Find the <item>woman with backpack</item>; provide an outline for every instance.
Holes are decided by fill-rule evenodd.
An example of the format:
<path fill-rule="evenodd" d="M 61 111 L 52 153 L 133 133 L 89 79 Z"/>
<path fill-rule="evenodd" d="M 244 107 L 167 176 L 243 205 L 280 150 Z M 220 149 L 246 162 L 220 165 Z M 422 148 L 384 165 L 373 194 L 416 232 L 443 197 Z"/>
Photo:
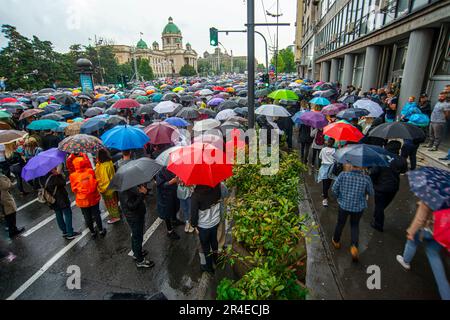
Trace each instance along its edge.
<path fill-rule="evenodd" d="M 56 219 L 58 226 L 62 232 L 64 238 L 68 240 L 73 240 L 82 233 L 78 232 L 74 232 L 72 225 L 72 215 L 71 204 L 66 188 L 66 181 L 62 173 L 58 172 L 58 168 L 53 168 L 45 179 L 46 180 L 44 185 L 45 191 L 53 197 L 55 201 L 49 204 L 51 209 L 55 211 Z"/>
<path fill-rule="evenodd" d="M 90 230 L 93 238 L 96 238 L 98 234 L 94 227 L 94 219 L 101 236 L 106 236 L 106 229 L 103 228 L 101 214 L 99 207 L 101 196 L 97 189 L 98 183 L 95 177 L 95 172 L 91 167 L 89 161 L 82 157 L 78 157 L 73 160 L 73 164 L 75 171 L 70 176 L 70 183 L 73 191 L 76 197 L 76 203 L 78 207 L 80 207 L 84 217 L 86 225 Z"/>
<path fill-rule="evenodd" d="M 117 193 L 113 190 L 108 189 L 110 182 L 113 178 L 115 174 L 114 163 L 113 165 L 112 159 L 107 149 L 100 149 L 97 154 L 97 163 L 95 171 L 95 176 L 98 183 L 98 189 L 105 203 L 106 208 L 109 214 L 108 224 L 115 224 L 121 220 L 120 216 L 120 212 L 118 202 L 118 197 Z"/>
<path fill-rule="evenodd" d="M 323 131 L 323 129 L 317 129 L 317 128 L 311 131 L 311 137 L 313 138 L 312 147 L 312 161 L 311 163 L 313 168 L 315 167 L 316 163 L 316 158 L 318 163 L 317 166 L 320 167 L 321 165 L 321 161 L 319 157 L 319 155 L 321 151 L 324 146 L 325 142 Z"/>
<path fill-rule="evenodd" d="M 411 268 L 410 264 L 414 257 L 419 244 L 424 243 L 426 254 L 439 290 L 440 295 L 443 300 L 450 300 L 450 285 L 446 276 L 446 273 L 440 254 L 443 248 L 443 246 L 436 241 L 433 236 L 433 232 L 434 218 L 432 209 L 426 205 L 423 201 L 419 201 L 415 217 L 407 231 L 407 241 L 404 250 L 403 255 L 397 255 L 397 260 L 407 271 Z"/>

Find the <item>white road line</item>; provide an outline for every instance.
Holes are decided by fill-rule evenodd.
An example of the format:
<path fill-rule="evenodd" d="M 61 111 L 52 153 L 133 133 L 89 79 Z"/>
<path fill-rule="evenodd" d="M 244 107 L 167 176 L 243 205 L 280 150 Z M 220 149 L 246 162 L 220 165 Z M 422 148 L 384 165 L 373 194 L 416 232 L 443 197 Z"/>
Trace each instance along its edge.
<path fill-rule="evenodd" d="M 34 233 L 34 232 L 38 230 L 56 218 L 56 216 L 57 215 L 53 214 L 52 215 L 45 219 L 35 226 L 24 233 L 23 232 L 22 237 L 27 237 Z M 72 202 L 71 207 L 73 207 L 76 205 L 74 200 L 74 202 Z"/>
<path fill-rule="evenodd" d="M 157 218 L 155 222 L 152 225 L 147 231 L 144 235 L 143 242 L 142 246 L 143 245 L 147 242 L 152 235 L 154 233 L 164 220 Z M 133 251 L 130 251 L 128 255 L 131 256 L 133 256 Z"/>
<path fill-rule="evenodd" d="M 54 264 L 65 254 L 72 248 L 88 234 L 90 233 L 89 229 L 85 229 L 80 236 L 73 240 L 56 254 L 47 262 L 30 278 L 12 294 L 5 300 L 14 300 L 18 297 L 24 292 L 37 280 Z M 106 218 L 107 214 L 103 214 L 102 219 Z"/>

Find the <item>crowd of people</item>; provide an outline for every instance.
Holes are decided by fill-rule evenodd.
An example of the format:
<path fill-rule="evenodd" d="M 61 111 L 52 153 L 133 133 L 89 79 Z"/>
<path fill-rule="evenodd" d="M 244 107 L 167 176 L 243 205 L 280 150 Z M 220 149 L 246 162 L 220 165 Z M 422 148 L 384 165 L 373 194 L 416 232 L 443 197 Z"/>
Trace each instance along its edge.
<path fill-rule="evenodd" d="M 114 225 L 125 219 L 132 233 L 131 245 L 137 268 L 151 268 L 155 263 L 145 258 L 149 253 L 142 248 L 147 209 L 146 198 L 156 189 L 157 216 L 165 222 L 168 238 L 174 241 L 181 239 L 175 228 L 183 226 L 186 233 L 195 233 L 199 235 L 201 270 L 213 273 L 225 241 L 224 199 L 229 196 L 224 182 L 213 185 L 189 185 L 164 164 L 150 181 L 119 192 L 109 187 L 119 171 L 134 161 L 144 158 L 157 160 L 173 147 L 181 147 L 191 144 L 183 130 L 191 131 L 194 123 L 217 117 L 220 112 L 232 108 L 233 114 L 217 121 L 216 129 L 225 124 L 245 129 L 247 115 L 244 77 L 236 80 L 208 83 L 208 79 L 195 79 L 188 83 L 182 79 L 166 84 L 158 83 L 144 84 L 126 92 L 119 92 L 113 88 L 102 88 L 93 93 L 59 93 L 51 90 L 46 95 L 38 94 L 23 96 L 13 94 L 1 103 L 12 116 L 1 122 L 11 130 L 26 130 L 24 137 L 0 145 L 0 180 L 1 200 L 9 237 L 13 239 L 25 230 L 16 223 L 17 207 L 11 191 L 14 181 L 21 195 L 26 196 L 28 192 L 22 173 L 29 162 L 40 154 L 59 148 L 64 138 L 82 133 L 99 138 L 118 125 L 132 126 L 147 133 L 149 126 L 174 123 L 178 133 L 176 140 L 158 142 L 151 140 L 138 148 L 101 148 L 95 152 L 68 152 L 64 163 L 53 168 L 45 175 L 28 180 L 29 185 L 55 211 L 57 225 L 65 239 L 72 240 L 82 234 L 72 226 L 72 205 L 65 185 L 69 182 L 76 204 L 81 210 L 86 225 L 94 239 L 106 236 L 107 228 L 103 223 L 100 202 L 103 201 L 108 217 L 107 224 Z M 341 249 L 341 236 L 348 218 L 351 226 L 351 257 L 358 262 L 359 222 L 368 205 L 368 196 L 374 196 L 375 204 L 371 226 L 381 233 L 384 229 L 384 211 L 394 199 L 400 185 L 400 176 L 409 170 L 415 170 L 417 148 L 428 139 L 430 150 L 437 150 L 441 143 L 444 125 L 450 114 L 450 85 L 439 95 L 437 104 L 432 108 L 426 94 L 422 94 L 418 102 L 412 96 L 398 113 L 398 87 L 373 89 L 363 94 L 350 85 L 345 92 L 337 84 L 323 83 L 314 84 L 301 80 L 289 83 L 286 79 L 272 89 L 259 82 L 256 106 L 261 107 L 274 104 L 287 111 L 292 117 L 262 114 L 256 118 L 259 128 L 272 129 L 271 133 L 285 137 L 288 148 L 293 149 L 294 126 L 298 126 L 298 138 L 301 160 L 317 170 L 317 181 L 322 183 L 323 207 L 329 207 L 330 192 L 336 197 L 339 208 L 332 244 L 336 249 Z M 408 232 L 405 252 L 396 259 L 408 270 L 416 248 L 423 237 L 422 233 L 431 222 L 433 210 L 421 200 L 415 218 Z M 388 165 L 369 165 L 339 162 L 337 155 L 349 146 L 361 144 L 382 147 L 389 155 Z M 443 246 L 428 232 L 424 241 L 442 298 L 450 300 L 450 289 L 439 253 Z M 413 139 L 381 137 L 372 133 L 384 123 L 407 123 L 423 130 L 423 135 Z M 64 126 L 36 129 L 33 124 L 51 118 L 64 118 Z M 114 105 L 131 99 L 135 104 L 120 108 Z M 170 111 L 155 111 L 163 104 Z M 339 127 L 339 133 L 330 133 L 333 126 Z M 69 129 L 79 122 L 74 134 Z M 53 116 L 63 110 L 67 112 Z"/>

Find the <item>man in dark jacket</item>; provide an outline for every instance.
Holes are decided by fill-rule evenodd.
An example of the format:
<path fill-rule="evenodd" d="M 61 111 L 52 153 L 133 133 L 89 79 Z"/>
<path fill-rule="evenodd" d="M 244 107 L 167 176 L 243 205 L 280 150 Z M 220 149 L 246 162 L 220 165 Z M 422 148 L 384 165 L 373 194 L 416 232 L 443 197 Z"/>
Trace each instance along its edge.
<path fill-rule="evenodd" d="M 50 208 L 55 211 L 58 226 L 63 233 L 63 237 L 68 240 L 72 240 L 81 234 L 80 232 L 74 232 L 72 225 L 72 215 L 71 204 L 66 187 L 66 181 L 63 175 L 59 172 L 57 168 L 54 168 L 44 179 L 40 179 L 40 183 L 46 190 L 49 193 L 54 197 L 56 203 L 50 204 Z"/>
<path fill-rule="evenodd" d="M 389 167 L 375 167 L 371 169 L 370 174 L 374 187 L 375 195 L 375 208 L 373 218 L 373 222 L 371 223 L 371 227 L 383 233 L 384 226 L 384 211 L 392 201 L 399 189 L 400 178 L 400 174 L 407 172 L 407 164 L 405 159 L 399 156 L 399 151 L 402 144 L 398 141 L 391 141 L 386 145 L 385 149 L 393 154 L 389 162 Z"/>
<path fill-rule="evenodd" d="M 141 185 L 119 193 L 119 198 L 122 211 L 132 232 L 131 244 L 137 268 L 153 268 L 155 264 L 153 261 L 149 261 L 144 258 L 149 252 L 142 250 L 143 237 L 144 235 L 146 208 L 145 197 L 148 193 L 148 190 L 145 185 Z"/>
<path fill-rule="evenodd" d="M 301 161 L 305 164 L 309 163 L 308 162 L 309 154 L 312 142 L 313 142 L 313 138 L 311 136 L 311 127 L 303 124 L 301 124 L 299 128 L 299 141 L 301 148 Z"/>
<path fill-rule="evenodd" d="M 52 148 L 57 148 L 59 144 L 60 141 L 58 137 L 53 134 L 53 132 L 49 131 L 47 132 L 46 132 L 41 142 L 43 151 L 46 151 Z"/>

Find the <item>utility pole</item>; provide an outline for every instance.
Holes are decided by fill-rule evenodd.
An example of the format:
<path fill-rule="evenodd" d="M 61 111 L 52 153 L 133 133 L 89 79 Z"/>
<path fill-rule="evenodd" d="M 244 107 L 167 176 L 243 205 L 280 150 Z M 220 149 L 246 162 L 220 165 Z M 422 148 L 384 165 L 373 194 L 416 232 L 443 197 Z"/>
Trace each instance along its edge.
<path fill-rule="evenodd" d="M 278 61 L 279 43 L 279 25 L 278 27 L 279 19 L 279 0 L 277 0 L 277 22 L 276 33 L 277 31 L 276 48 L 276 82 L 278 79 Z"/>
<path fill-rule="evenodd" d="M 220 49 L 218 46 L 217 50 L 218 64 L 217 72 L 218 70 L 218 75 L 220 75 Z"/>
<path fill-rule="evenodd" d="M 247 40 L 248 50 L 247 54 L 248 74 L 248 120 L 249 128 L 252 129 L 255 127 L 255 62 L 255 17 L 254 6 L 255 8 L 254 0 L 247 0 Z"/>
<path fill-rule="evenodd" d="M 231 50 L 231 72 L 232 74 L 234 69 L 233 58 L 233 50 Z"/>
<path fill-rule="evenodd" d="M 102 44 L 103 40 L 101 38 L 98 42 L 97 40 L 97 36 L 95 34 L 95 48 L 97 55 L 99 65 L 99 69 L 101 78 L 101 84 L 104 85 L 103 69 L 102 71 L 102 69 L 100 56 L 98 46 Z"/>

